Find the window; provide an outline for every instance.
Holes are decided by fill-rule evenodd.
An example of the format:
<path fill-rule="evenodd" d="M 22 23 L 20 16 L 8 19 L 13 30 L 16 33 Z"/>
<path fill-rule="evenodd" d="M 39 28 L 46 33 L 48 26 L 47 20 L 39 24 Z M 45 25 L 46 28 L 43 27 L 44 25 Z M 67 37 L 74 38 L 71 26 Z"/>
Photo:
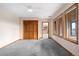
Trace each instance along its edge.
<path fill-rule="evenodd" d="M 76 22 L 72 22 L 71 25 L 71 36 L 76 36 Z"/>
<path fill-rule="evenodd" d="M 58 32 L 59 36 L 62 36 L 62 31 L 63 33 L 62 26 L 62 18 L 61 16 L 58 20 Z"/>
<path fill-rule="evenodd" d="M 77 9 L 76 8 L 67 13 L 66 18 L 67 21 L 66 24 L 67 29 L 66 27 L 67 32 L 67 36 L 68 40 L 69 40 L 73 42 L 77 42 L 77 31 L 76 33 L 77 27 L 77 20 L 76 22 L 77 18 Z"/>
<path fill-rule="evenodd" d="M 65 39 L 75 43 L 78 43 L 78 16 L 77 18 L 78 14 L 78 11 L 77 13 L 78 9 L 78 4 L 75 4 L 73 5 L 61 14 L 57 17 L 56 18 L 54 22 L 54 33 L 58 35 L 56 36 L 60 36 Z"/>
<path fill-rule="evenodd" d="M 78 10 L 74 9 L 75 10 L 71 11 L 71 36 L 76 36 L 76 24 L 77 26 L 76 21 L 76 11 Z"/>
<path fill-rule="evenodd" d="M 56 19 L 58 18 L 54 19 L 54 27 L 53 25 L 54 29 L 54 34 L 58 35 L 58 19 Z"/>
<path fill-rule="evenodd" d="M 56 21 L 54 21 L 54 33 L 56 33 Z"/>

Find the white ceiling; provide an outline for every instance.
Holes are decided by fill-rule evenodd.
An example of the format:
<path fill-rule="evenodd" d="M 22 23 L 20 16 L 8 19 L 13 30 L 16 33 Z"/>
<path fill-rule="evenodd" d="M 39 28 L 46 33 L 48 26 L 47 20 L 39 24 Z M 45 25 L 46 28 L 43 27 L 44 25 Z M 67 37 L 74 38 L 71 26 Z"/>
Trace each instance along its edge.
<path fill-rule="evenodd" d="M 48 18 L 50 16 L 54 15 L 56 11 L 60 9 L 60 8 L 66 4 L 67 3 L 4 3 L 0 4 L 1 7 L 0 8 L 3 7 L 12 12 L 16 14 L 17 16 L 26 18 L 27 17 L 35 17 L 44 18 Z M 33 11 L 32 13 L 27 11 L 29 6 L 30 6 Z"/>

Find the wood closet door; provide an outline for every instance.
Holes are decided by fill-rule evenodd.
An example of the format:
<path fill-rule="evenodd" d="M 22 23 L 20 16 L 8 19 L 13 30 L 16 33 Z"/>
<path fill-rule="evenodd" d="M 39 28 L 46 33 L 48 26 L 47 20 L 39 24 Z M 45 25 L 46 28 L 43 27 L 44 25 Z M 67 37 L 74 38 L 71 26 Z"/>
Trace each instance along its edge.
<path fill-rule="evenodd" d="M 23 21 L 23 29 L 24 27 L 23 34 L 23 38 L 26 39 L 30 39 L 30 32 L 29 34 L 30 30 L 29 31 L 30 27 L 30 22 L 28 21 Z"/>
<path fill-rule="evenodd" d="M 38 39 L 38 21 L 34 21 L 34 39 Z"/>
<path fill-rule="evenodd" d="M 23 35 L 24 39 L 30 39 L 28 40 L 33 39 L 38 39 L 38 21 L 37 21 L 31 20 L 33 21 L 25 21 L 23 22 L 24 32 L 23 30 L 24 34 Z"/>
<path fill-rule="evenodd" d="M 30 30 L 29 28 L 30 32 L 29 31 L 30 34 L 30 39 L 34 39 L 34 21 L 30 21 Z"/>

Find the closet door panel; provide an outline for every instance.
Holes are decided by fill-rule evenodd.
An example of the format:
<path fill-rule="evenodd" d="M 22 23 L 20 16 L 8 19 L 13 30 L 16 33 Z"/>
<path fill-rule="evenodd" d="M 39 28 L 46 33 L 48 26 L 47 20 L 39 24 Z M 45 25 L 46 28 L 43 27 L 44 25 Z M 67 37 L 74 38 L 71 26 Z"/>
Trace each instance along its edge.
<path fill-rule="evenodd" d="M 24 39 L 30 39 L 28 40 L 33 39 L 38 39 L 38 21 L 34 20 L 28 20 L 27 22 L 27 20 L 23 22 L 23 26 L 24 30 L 23 32 L 24 34 L 23 35 Z"/>

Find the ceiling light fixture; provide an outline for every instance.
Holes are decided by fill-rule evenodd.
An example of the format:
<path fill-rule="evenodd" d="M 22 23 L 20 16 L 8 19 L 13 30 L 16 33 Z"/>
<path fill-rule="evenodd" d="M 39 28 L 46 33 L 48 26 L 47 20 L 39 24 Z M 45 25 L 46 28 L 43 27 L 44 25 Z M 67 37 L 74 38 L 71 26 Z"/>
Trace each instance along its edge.
<path fill-rule="evenodd" d="M 28 12 L 33 12 L 33 10 L 32 9 L 28 9 Z"/>

